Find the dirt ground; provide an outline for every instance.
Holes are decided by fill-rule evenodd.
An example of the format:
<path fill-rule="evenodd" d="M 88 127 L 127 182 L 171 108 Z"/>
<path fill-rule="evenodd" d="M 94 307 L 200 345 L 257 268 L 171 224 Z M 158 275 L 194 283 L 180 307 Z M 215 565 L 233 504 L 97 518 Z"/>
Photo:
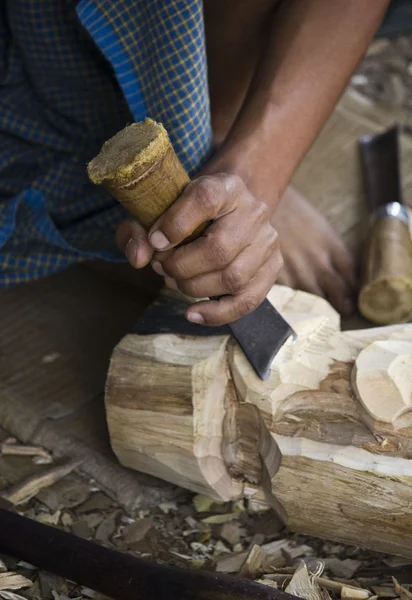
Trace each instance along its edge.
<path fill-rule="evenodd" d="M 271 513 L 255 513 L 243 502 L 227 504 L 213 502 L 204 497 L 185 493 L 176 501 L 167 502 L 150 511 L 127 512 L 117 504 L 93 481 L 81 477 L 81 466 L 62 476 L 63 471 L 45 449 L 25 447 L 0 429 L 0 496 L 12 502 L 21 514 L 88 539 L 147 559 L 188 568 L 200 568 L 232 573 L 259 579 L 264 583 L 284 589 L 289 585 L 295 571 L 303 560 L 310 572 L 317 571 L 318 586 L 333 597 L 350 597 L 352 586 L 359 589 L 351 595 L 360 598 L 412 598 L 412 561 L 291 533 L 283 529 Z M 376 101 L 407 108 L 411 115 L 406 127 L 412 129 L 412 38 L 401 37 L 391 41 L 385 39 L 374 42 L 351 84 L 358 92 Z M 68 598 L 103 598 L 99 594 L 35 568 L 10 557 L 0 556 L 0 598 L 7 600 L 35 599 L 64 600 Z M 26 484 L 28 478 L 47 472 L 51 474 L 41 491 Z"/>

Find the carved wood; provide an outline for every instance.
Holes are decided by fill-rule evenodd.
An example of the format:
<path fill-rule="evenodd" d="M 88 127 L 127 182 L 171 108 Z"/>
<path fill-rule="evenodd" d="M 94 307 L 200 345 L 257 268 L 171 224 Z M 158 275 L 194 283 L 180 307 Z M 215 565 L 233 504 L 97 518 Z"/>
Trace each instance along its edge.
<path fill-rule="evenodd" d="M 296 531 L 412 557 L 412 402 L 412 325 L 397 325 L 360 331 L 341 332 L 339 316 L 326 301 L 305 293 L 275 286 L 268 297 L 298 333 L 297 341 L 288 341 L 275 358 L 269 379 L 263 382 L 255 375 L 236 343 L 225 336 L 206 338 L 187 337 L 168 334 L 147 336 L 127 335 L 113 351 L 107 382 L 106 407 L 112 446 L 121 463 L 215 498 L 230 500 L 245 496 L 258 506 L 266 507 L 272 495 L 285 511 L 289 527 Z"/>

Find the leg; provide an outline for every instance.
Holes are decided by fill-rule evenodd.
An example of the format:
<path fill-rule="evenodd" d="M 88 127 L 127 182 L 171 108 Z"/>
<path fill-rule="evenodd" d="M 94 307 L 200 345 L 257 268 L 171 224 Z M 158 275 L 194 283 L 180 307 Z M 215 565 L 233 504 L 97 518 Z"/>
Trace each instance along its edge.
<path fill-rule="evenodd" d="M 206 35 L 213 131 L 216 143 L 222 143 L 230 129 L 243 102 L 260 56 L 278 0 L 224 0 L 204 0 Z M 353 269 L 350 257 L 342 241 L 329 224 L 313 207 L 292 188 L 288 188 L 274 216 L 274 223 L 278 232 L 285 262 L 285 266 L 278 280 L 280 283 L 324 296 L 342 313 L 347 314 L 353 311 Z M 307 239 L 317 240 L 315 255 L 308 255 Z"/>

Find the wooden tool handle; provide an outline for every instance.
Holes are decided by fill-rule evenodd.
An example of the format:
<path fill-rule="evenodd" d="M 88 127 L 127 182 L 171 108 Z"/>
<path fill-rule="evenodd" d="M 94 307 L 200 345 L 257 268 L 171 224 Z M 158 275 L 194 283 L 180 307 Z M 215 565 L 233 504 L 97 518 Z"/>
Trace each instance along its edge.
<path fill-rule="evenodd" d="M 189 177 L 175 153 L 165 128 L 151 119 L 127 126 L 104 144 L 100 153 L 88 166 L 89 177 L 95 184 L 101 184 L 148 230 L 156 221 L 175 201 L 181 194 L 190 181 Z M 208 225 L 204 224 L 190 237 L 190 241 L 200 235 Z"/>
<path fill-rule="evenodd" d="M 358 302 L 360 313 L 368 319 L 378 324 L 386 324 L 406 322 L 412 318 L 412 243 L 408 224 L 399 218 L 387 217 L 378 218 L 374 223 L 365 249 L 363 265 L 362 284 Z"/>

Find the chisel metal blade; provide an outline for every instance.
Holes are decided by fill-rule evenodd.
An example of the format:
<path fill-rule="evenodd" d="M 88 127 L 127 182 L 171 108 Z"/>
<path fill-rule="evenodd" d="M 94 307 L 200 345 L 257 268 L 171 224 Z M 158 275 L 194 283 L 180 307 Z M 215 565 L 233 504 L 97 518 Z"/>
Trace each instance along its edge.
<path fill-rule="evenodd" d="M 279 350 L 289 337 L 295 337 L 294 331 L 267 299 L 252 313 L 224 327 L 212 327 L 191 323 L 184 317 L 188 304 L 178 301 L 164 298 L 149 307 L 141 316 L 133 329 L 133 333 L 140 335 L 147 335 L 163 333 L 171 333 L 179 335 L 186 335 L 207 337 L 211 336 L 232 334 L 239 344 L 257 375 L 264 380 L 269 376 L 271 363 Z"/>
<path fill-rule="evenodd" d="M 291 327 L 287 322 L 266 298 L 261 305 L 253 312 L 230 324 L 229 328 L 233 336 L 239 344 L 254 370 L 262 380 L 267 379 L 270 373 L 270 366 L 275 356 L 283 345 L 291 336 L 295 337 L 295 333 Z"/>

